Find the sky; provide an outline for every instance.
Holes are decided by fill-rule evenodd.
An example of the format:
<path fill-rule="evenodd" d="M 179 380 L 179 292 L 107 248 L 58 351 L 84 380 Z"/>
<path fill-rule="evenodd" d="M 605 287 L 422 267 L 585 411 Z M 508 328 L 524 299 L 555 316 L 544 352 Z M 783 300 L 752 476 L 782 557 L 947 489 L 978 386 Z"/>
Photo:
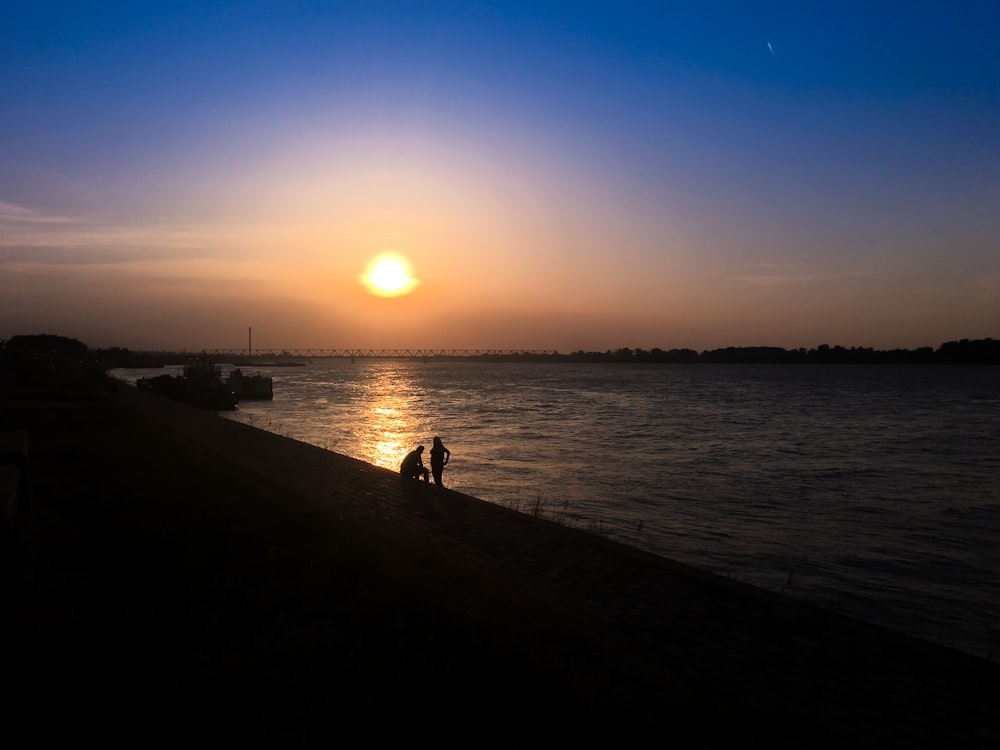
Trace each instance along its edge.
<path fill-rule="evenodd" d="M 334 2 L 278 0 L 252 2 L 0 0 L 0 338 L 43 332 L 77 338 L 93 348 L 115 346 L 139 350 L 241 348 L 251 327 L 256 348 L 461 348 L 582 350 L 830 345 L 915 348 L 963 338 L 1000 338 L 1000 5 L 994 2 L 627 2 Z M 410 292 L 395 297 L 373 294 L 362 281 L 371 260 L 389 252 L 410 262 Z"/>

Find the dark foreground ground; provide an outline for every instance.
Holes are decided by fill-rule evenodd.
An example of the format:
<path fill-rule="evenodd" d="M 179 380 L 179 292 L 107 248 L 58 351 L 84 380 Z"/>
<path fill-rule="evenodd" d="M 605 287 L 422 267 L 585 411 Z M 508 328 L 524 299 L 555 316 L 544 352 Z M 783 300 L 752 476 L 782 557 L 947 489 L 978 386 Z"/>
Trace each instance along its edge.
<path fill-rule="evenodd" d="M 15 523 L 4 566 L 2 622 L 5 700 L 0 738 L 4 747 L 49 747 L 65 741 L 137 746 L 213 741 L 228 746 L 380 746 L 389 742 L 504 747 L 593 742 L 670 747 L 1000 747 L 1000 666 L 809 607 L 582 533 L 433 487 L 401 483 L 393 473 L 121 387 L 114 394 L 99 381 L 85 387 L 39 390 L 0 401 L 0 430 L 25 429 L 30 436 L 28 503 Z"/>

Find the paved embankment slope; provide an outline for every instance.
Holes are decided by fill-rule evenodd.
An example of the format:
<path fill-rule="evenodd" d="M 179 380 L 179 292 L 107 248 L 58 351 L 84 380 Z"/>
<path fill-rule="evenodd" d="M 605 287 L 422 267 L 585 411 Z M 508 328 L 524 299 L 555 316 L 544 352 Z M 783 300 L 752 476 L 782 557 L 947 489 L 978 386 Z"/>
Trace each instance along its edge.
<path fill-rule="evenodd" d="M 402 483 L 396 473 L 122 387 L 116 398 L 213 462 L 229 466 L 281 494 L 283 502 L 308 506 L 313 524 L 341 524 L 397 550 L 401 559 L 455 571 L 472 585 L 488 585 L 524 606 L 524 612 L 546 612 L 547 627 L 569 622 L 579 643 L 600 644 L 601 658 L 615 660 L 615 670 L 580 674 L 632 682 L 643 690 L 642 726 L 621 726 L 621 739 L 646 735 L 669 740 L 674 726 L 678 747 L 1000 747 L 1000 665 L 875 627 L 557 524 L 531 518 L 467 496 L 415 482 Z M 496 727 L 475 726 L 470 741 L 488 745 L 492 736 L 508 746 L 533 745 L 532 725 L 566 726 L 568 736 L 585 736 L 588 722 L 605 732 L 596 715 L 551 715 L 576 704 L 523 705 L 513 693 L 505 706 L 501 695 L 490 696 Z M 453 714 L 445 695 L 432 725 L 458 726 L 465 717 Z M 523 742 L 513 741 L 510 726 L 523 724 Z M 530 637 L 530 627 L 517 637 Z"/>

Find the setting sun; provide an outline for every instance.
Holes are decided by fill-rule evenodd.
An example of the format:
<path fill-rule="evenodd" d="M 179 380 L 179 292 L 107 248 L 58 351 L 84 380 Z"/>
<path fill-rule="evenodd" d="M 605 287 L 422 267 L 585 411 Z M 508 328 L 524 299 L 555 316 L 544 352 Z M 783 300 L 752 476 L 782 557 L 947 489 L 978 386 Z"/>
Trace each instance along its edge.
<path fill-rule="evenodd" d="M 419 282 L 411 276 L 412 271 L 407 260 L 401 256 L 394 254 L 382 254 L 372 259 L 369 264 L 366 273 L 360 278 L 371 293 L 381 296 L 392 297 L 406 294 L 412 291 Z"/>

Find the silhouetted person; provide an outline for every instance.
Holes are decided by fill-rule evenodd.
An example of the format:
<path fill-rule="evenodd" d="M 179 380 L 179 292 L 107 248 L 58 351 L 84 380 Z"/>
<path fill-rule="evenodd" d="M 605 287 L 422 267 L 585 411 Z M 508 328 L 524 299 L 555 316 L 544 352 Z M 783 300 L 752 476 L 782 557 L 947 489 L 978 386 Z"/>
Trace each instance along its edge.
<path fill-rule="evenodd" d="M 430 452 L 431 462 L 431 471 L 433 475 L 434 481 L 437 486 L 443 486 L 442 477 L 443 468 L 446 466 L 450 458 L 450 452 L 443 444 L 439 437 L 434 437 L 432 448 Z"/>
<path fill-rule="evenodd" d="M 421 476 L 425 482 L 429 481 L 428 471 L 424 466 L 422 461 L 423 445 L 419 445 L 416 449 L 408 453 L 402 462 L 400 468 L 400 476 L 406 479 L 419 479 Z"/>

